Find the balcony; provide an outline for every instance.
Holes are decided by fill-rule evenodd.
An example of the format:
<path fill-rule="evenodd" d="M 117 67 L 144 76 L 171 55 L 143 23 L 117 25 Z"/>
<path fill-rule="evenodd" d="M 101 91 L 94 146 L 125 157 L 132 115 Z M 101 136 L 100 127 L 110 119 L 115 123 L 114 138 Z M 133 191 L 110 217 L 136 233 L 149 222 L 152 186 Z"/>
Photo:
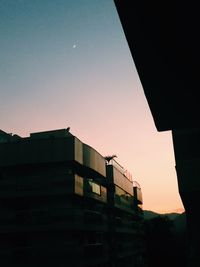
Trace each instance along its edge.
<path fill-rule="evenodd" d="M 87 144 L 83 144 L 83 165 L 86 167 L 91 169 L 91 171 L 96 172 L 96 173 L 102 175 L 100 176 L 106 177 L 106 163 L 104 157 L 101 155 L 94 149 L 88 145 Z"/>
<path fill-rule="evenodd" d="M 134 181 L 133 182 L 134 197 L 135 202 L 138 204 L 143 204 L 143 201 L 141 188 L 138 182 Z"/>

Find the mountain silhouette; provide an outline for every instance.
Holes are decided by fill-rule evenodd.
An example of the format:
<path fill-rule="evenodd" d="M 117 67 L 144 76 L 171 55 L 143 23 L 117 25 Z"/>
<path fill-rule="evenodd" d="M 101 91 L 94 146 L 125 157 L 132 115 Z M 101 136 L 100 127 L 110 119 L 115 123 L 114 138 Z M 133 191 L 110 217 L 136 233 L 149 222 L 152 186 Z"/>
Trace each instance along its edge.
<path fill-rule="evenodd" d="M 174 233 L 179 234 L 183 234 L 186 230 L 186 217 L 185 212 L 181 213 L 168 213 L 162 214 L 158 213 L 148 210 L 144 210 L 143 212 L 144 216 L 144 220 L 150 220 L 156 217 L 162 217 L 167 216 L 172 222 L 173 220 L 174 229 Z"/>
<path fill-rule="evenodd" d="M 163 216 L 167 216 L 170 220 L 174 220 L 181 214 L 177 213 L 166 213 L 162 214 L 158 213 L 148 210 L 144 210 L 144 219 L 147 220 L 154 218 L 158 216 L 165 217 Z"/>
<path fill-rule="evenodd" d="M 147 256 L 148 267 L 172 267 L 179 266 L 186 267 L 187 263 L 187 251 L 186 218 L 185 213 L 180 214 L 178 213 L 171 213 L 161 214 L 148 210 L 144 210 L 144 229 L 146 245 L 146 258 Z"/>
<path fill-rule="evenodd" d="M 185 233 L 186 229 L 186 215 L 184 211 L 181 215 L 180 213 L 179 216 L 177 216 L 174 220 L 174 225 L 175 231 L 177 234 L 181 234 Z"/>

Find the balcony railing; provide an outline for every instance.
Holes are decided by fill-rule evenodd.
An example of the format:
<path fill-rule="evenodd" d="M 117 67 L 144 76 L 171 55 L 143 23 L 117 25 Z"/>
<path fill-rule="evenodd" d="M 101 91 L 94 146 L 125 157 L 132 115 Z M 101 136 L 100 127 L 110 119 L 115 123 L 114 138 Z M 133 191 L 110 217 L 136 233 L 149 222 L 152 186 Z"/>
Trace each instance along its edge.
<path fill-rule="evenodd" d="M 107 163 L 107 165 L 111 165 L 115 167 L 116 167 L 117 170 L 121 172 L 119 173 L 122 173 L 126 178 L 132 182 L 133 181 L 131 173 L 128 171 L 117 162 L 116 160 L 112 159 Z"/>

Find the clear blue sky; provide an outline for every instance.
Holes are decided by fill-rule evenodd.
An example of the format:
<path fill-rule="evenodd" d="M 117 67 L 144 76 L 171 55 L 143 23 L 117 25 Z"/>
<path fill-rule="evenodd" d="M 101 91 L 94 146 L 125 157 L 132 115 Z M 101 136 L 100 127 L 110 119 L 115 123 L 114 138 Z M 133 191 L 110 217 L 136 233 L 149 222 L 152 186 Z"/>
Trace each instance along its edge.
<path fill-rule="evenodd" d="M 0 0 L 0 129 L 27 137 L 32 132 L 70 127 L 72 133 L 84 142 L 92 146 L 104 156 L 108 154 L 117 154 L 119 163 L 129 170 L 140 184 L 143 190 L 144 208 L 160 212 L 173 211 L 183 207 L 178 192 L 172 143 L 171 132 L 158 133 L 156 129 L 121 26 L 114 4 L 112 0 Z"/>

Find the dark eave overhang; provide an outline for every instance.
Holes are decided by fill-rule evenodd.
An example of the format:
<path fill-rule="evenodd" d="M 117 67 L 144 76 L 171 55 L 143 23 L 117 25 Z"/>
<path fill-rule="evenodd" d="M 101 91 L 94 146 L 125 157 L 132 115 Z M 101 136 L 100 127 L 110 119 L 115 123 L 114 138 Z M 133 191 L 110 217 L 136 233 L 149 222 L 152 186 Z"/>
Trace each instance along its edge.
<path fill-rule="evenodd" d="M 200 17 L 198 14 L 198 7 L 191 3 L 163 1 L 144 1 L 114 0 L 125 35 L 143 87 L 154 121 L 158 131 L 162 131 L 185 128 L 196 128 L 200 127 L 199 113 L 200 107 L 198 90 L 200 84 L 199 65 L 200 61 L 199 52 L 200 48 L 199 43 L 199 23 Z"/>

